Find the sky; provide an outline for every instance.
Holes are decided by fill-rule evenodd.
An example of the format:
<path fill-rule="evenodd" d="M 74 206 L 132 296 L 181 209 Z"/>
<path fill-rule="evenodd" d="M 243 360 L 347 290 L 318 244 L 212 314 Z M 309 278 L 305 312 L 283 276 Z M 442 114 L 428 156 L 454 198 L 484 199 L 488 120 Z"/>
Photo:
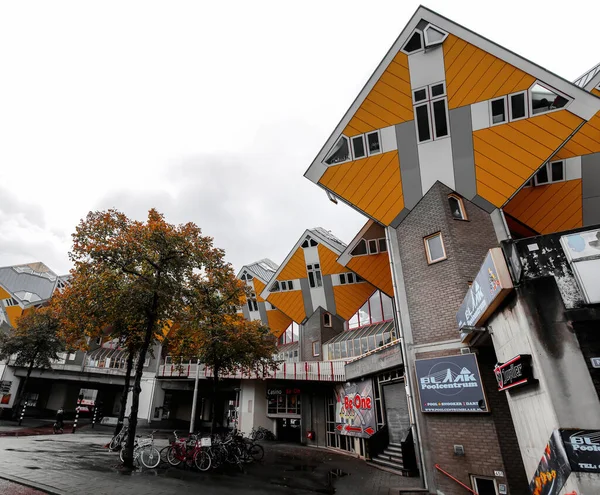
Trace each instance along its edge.
<path fill-rule="evenodd" d="M 266 256 L 280 264 L 306 228 L 322 226 L 348 243 L 367 220 L 344 204 L 333 205 L 322 190 L 302 175 L 419 5 L 412 1 L 230 1 L 226 2 L 126 0 L 100 2 L 45 0 L 0 3 L 0 266 L 41 261 L 61 275 L 71 268 L 68 255 L 75 226 L 89 211 L 116 208 L 142 221 L 151 207 L 157 208 L 172 223 L 194 222 L 227 253 L 227 259 L 237 268 Z M 424 5 L 571 81 L 600 61 L 597 49 L 597 2 L 433 1 Z"/>

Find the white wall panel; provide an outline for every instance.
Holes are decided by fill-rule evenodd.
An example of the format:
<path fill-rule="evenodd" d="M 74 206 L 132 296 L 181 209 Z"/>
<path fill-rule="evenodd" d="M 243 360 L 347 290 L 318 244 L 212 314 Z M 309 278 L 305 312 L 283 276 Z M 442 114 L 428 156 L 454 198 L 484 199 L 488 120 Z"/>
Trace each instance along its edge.
<path fill-rule="evenodd" d="M 445 138 L 425 143 L 418 145 L 419 164 L 421 177 L 422 193 L 424 196 L 434 183 L 438 180 L 443 183 L 451 189 L 455 191 L 455 184 L 452 154 L 452 149 L 451 138 Z"/>
<path fill-rule="evenodd" d="M 488 100 L 480 102 L 471 105 L 472 130 L 474 131 L 490 127 L 489 105 L 489 101 Z"/>

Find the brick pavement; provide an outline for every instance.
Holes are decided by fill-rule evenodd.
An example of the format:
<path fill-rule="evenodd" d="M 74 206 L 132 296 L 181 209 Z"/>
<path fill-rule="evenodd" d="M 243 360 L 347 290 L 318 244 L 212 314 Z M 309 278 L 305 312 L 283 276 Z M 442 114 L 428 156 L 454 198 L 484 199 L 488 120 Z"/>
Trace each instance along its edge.
<path fill-rule="evenodd" d="M 167 468 L 124 474 L 117 456 L 103 447 L 111 437 L 93 433 L 88 430 L 86 434 L 13 437 L 0 438 L 0 475 L 19 481 L 25 480 L 49 493 L 67 495 L 91 492 L 97 495 L 136 495 L 143 494 L 164 495 L 201 489 L 205 495 L 234 493 L 279 495 L 283 494 L 346 493 L 387 495 L 392 487 L 415 487 L 419 479 L 400 477 L 369 466 L 364 461 L 327 450 L 310 448 L 287 444 L 265 443 L 266 456 L 263 463 L 249 465 L 245 473 L 219 472 L 199 473 L 176 468 Z M 167 439 L 158 439 L 157 448 L 167 444 Z"/>

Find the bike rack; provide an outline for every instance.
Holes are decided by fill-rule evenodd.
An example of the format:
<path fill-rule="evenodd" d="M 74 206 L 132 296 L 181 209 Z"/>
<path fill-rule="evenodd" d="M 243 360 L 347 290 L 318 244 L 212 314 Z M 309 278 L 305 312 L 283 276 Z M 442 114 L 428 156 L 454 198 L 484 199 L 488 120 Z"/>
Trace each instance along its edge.
<path fill-rule="evenodd" d="M 442 473 L 451 479 L 470 492 L 471 494 L 478 495 L 477 492 L 476 492 L 466 485 L 440 467 L 438 463 L 433 466 Z"/>

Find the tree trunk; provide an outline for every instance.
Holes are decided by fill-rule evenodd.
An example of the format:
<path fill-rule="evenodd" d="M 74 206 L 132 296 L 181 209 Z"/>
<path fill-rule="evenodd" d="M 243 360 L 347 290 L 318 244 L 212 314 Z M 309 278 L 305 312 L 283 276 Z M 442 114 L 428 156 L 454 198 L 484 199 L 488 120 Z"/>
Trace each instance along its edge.
<path fill-rule="evenodd" d="M 129 352 L 126 364 L 126 369 L 125 382 L 122 395 L 120 401 L 120 410 L 117 423 L 114 434 L 116 436 L 120 432 L 123 427 L 127 402 L 129 391 L 130 384 L 134 358 L 134 349 L 130 347 Z"/>
<path fill-rule="evenodd" d="M 212 423 L 211 424 L 211 434 L 215 434 L 217 418 L 216 417 L 216 408 L 218 388 L 219 372 L 219 367 L 215 365 L 214 369 L 213 388 L 213 398 L 211 406 Z"/>
<path fill-rule="evenodd" d="M 147 352 L 151 343 L 157 318 L 158 294 L 154 291 L 152 308 L 149 314 L 147 326 L 143 342 L 141 346 L 136 367 L 131 408 L 129 419 L 129 431 L 124 454 L 124 464 L 126 467 L 133 468 L 133 453 L 136 434 L 139 405 L 139 397 L 141 390 L 141 379 Z"/>

